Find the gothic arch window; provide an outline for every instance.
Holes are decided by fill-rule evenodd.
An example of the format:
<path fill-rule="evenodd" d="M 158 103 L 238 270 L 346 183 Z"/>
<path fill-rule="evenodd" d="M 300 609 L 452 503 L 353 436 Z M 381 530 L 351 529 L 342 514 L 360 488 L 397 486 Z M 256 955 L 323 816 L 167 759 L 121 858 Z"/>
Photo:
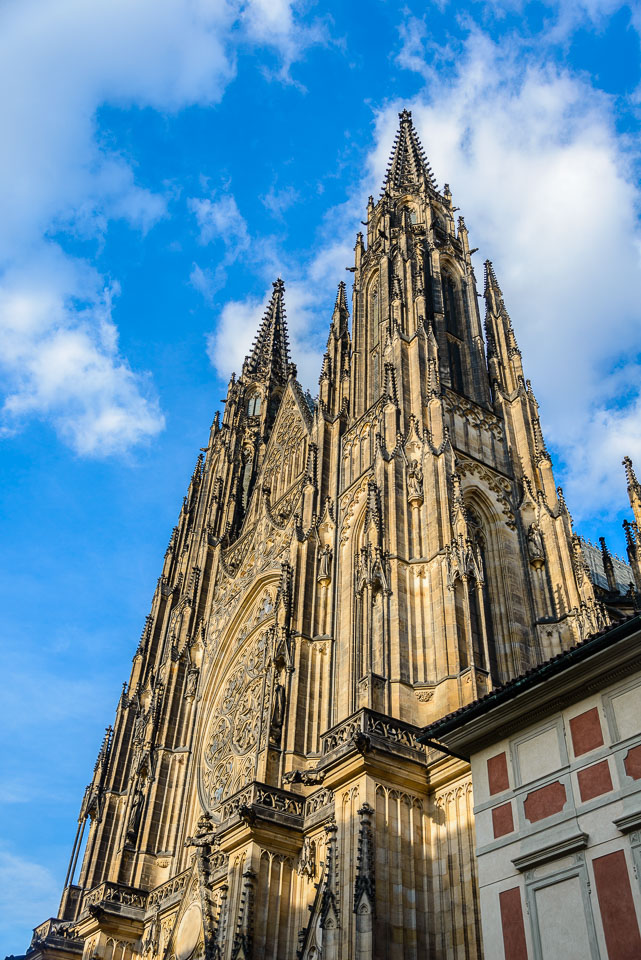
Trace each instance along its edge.
<path fill-rule="evenodd" d="M 411 224 L 416 224 L 418 218 L 416 208 L 412 204 L 409 203 L 402 205 L 399 211 L 399 219 L 402 223 L 403 211 L 407 210 Z"/>
<path fill-rule="evenodd" d="M 460 317 L 459 299 L 457 285 L 451 274 L 447 271 L 443 271 L 441 276 L 443 303 L 446 331 L 460 340 L 462 336 Z"/>
<path fill-rule="evenodd" d="M 379 286 L 379 276 L 377 272 L 372 278 L 367 289 L 368 326 L 369 336 L 367 345 L 370 355 L 370 380 L 372 392 L 371 401 L 378 397 L 380 380 L 379 335 L 381 313 L 380 309 Z"/>
<path fill-rule="evenodd" d="M 370 347 L 378 345 L 380 314 L 378 274 L 377 272 L 369 283 L 368 290 L 368 295 L 367 299 L 368 303 L 369 324 L 370 336 Z"/>
<path fill-rule="evenodd" d="M 261 406 L 261 398 L 259 394 L 252 394 L 249 398 L 247 406 L 247 412 L 249 416 L 257 416 L 260 414 Z"/>
<path fill-rule="evenodd" d="M 451 383 L 452 389 L 459 393 L 464 393 L 463 370 L 461 356 L 461 345 L 458 341 L 448 338 L 448 355 Z"/>
<path fill-rule="evenodd" d="M 492 596 L 494 592 L 491 581 L 493 574 L 491 559 L 491 550 L 488 540 L 486 525 L 481 518 L 481 512 L 476 508 L 476 504 L 467 508 L 468 528 L 471 541 L 476 548 L 481 567 L 482 582 L 478 582 L 477 589 L 471 592 L 470 601 L 470 612 L 472 620 L 473 645 L 479 652 L 479 665 L 490 673 L 493 679 L 498 679 L 495 621 Z M 487 657 L 485 652 L 487 647 Z"/>
<path fill-rule="evenodd" d="M 448 360 L 451 388 L 460 393 L 464 393 L 463 356 L 461 309 L 460 293 L 456 280 L 447 268 L 441 271 L 441 280 L 443 308 L 447 338 Z"/>
<path fill-rule="evenodd" d="M 249 448 L 244 448 L 243 453 L 242 482 L 242 504 L 243 510 L 246 510 L 249 500 L 250 488 L 253 466 L 253 451 Z"/>

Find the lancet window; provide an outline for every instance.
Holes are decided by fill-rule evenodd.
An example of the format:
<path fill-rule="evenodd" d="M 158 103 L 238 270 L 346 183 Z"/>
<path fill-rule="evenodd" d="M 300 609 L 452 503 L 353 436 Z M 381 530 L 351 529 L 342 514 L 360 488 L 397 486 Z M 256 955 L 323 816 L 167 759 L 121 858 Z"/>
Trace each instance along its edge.
<path fill-rule="evenodd" d="M 445 271 L 442 275 L 442 286 L 443 302 L 446 331 L 461 340 L 461 329 L 459 303 L 458 293 L 456 285 L 452 276 Z"/>
<path fill-rule="evenodd" d="M 252 394 L 248 401 L 247 408 L 247 412 L 249 416 L 257 416 L 260 414 L 261 406 L 261 398 L 259 394 Z"/>
<path fill-rule="evenodd" d="M 461 307 L 458 287 L 452 275 L 446 270 L 441 273 L 442 296 L 445 325 L 447 335 L 448 357 L 450 376 L 450 382 L 453 389 L 460 393 L 464 392 L 463 362 L 462 355 L 462 335 L 463 325 L 461 321 Z"/>
<path fill-rule="evenodd" d="M 468 508 L 468 528 L 471 540 L 474 545 L 481 568 L 482 583 L 477 583 L 477 590 L 473 591 L 474 595 L 474 614 L 472 614 L 472 602 L 470 603 L 472 622 L 473 645 L 477 646 L 483 662 L 479 661 L 479 665 L 497 679 L 496 644 L 492 613 L 491 593 L 489 580 L 491 572 L 488 562 L 488 548 L 486 536 L 479 515 L 472 509 Z M 483 623 L 485 628 L 485 637 L 483 637 Z M 484 651 L 487 645 L 487 657 Z M 482 612 L 479 605 L 479 601 L 482 606 Z"/>

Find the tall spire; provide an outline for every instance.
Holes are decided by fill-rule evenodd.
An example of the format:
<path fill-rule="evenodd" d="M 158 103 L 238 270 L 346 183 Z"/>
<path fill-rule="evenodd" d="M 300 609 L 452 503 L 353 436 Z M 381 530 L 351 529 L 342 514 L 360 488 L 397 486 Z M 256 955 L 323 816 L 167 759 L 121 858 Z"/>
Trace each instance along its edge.
<path fill-rule="evenodd" d="M 504 325 L 507 348 L 511 357 L 520 353 L 511 320 L 504 303 L 503 294 L 500 287 L 491 260 L 486 260 L 484 266 L 485 275 L 484 294 L 487 309 L 486 316 L 486 329 L 491 340 L 493 339 L 488 321 L 490 316 L 501 317 Z M 492 346 L 499 346 L 495 342 Z"/>
<path fill-rule="evenodd" d="M 290 362 L 289 347 L 284 300 L 284 281 L 279 277 L 273 284 L 273 292 L 251 349 L 243 365 L 243 375 L 269 379 L 285 384 L 291 374 L 295 374 L 295 366 Z"/>
<path fill-rule="evenodd" d="M 426 183 L 431 189 L 436 190 L 436 186 L 428 160 L 412 123 L 411 111 L 404 109 L 399 115 L 400 125 L 394 143 L 384 183 L 384 188 L 400 189 L 405 185 Z"/>
<path fill-rule="evenodd" d="M 627 455 L 623 460 L 623 464 L 626 472 L 627 486 L 630 503 L 633 511 L 635 523 L 641 530 L 641 485 L 637 479 L 631 459 Z"/>
<path fill-rule="evenodd" d="M 332 318 L 332 324 L 335 328 L 336 335 L 339 335 L 346 329 L 349 315 L 346 297 L 346 286 L 344 281 L 339 281 L 338 288 Z"/>

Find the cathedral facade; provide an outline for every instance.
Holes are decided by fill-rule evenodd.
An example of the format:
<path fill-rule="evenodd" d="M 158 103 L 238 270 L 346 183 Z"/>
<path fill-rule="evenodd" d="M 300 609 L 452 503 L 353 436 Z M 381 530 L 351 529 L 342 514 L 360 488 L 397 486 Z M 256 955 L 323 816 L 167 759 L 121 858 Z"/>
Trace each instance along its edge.
<path fill-rule="evenodd" d="M 473 803 L 468 762 L 417 739 L 418 730 L 581 641 L 631 610 L 641 585 L 638 525 L 627 525 L 631 567 L 587 546 L 576 534 L 543 438 L 537 405 L 492 264 L 484 264 L 485 336 L 465 221 L 456 214 L 448 186 L 439 192 L 407 111 L 403 112 L 380 199 L 367 203 L 366 232 L 356 237 L 351 313 L 345 283 L 339 285 L 315 401 L 301 389 L 289 351 L 283 282 L 278 280 L 242 372 L 230 380 L 223 417 L 216 415 L 174 529 L 133 665 L 87 787 L 58 917 L 36 927 L 29 956 L 36 960 L 230 960 L 268 957 L 276 960 L 479 959 L 483 954 L 477 891 Z M 628 479 L 641 513 L 641 490 L 629 464 Z"/>

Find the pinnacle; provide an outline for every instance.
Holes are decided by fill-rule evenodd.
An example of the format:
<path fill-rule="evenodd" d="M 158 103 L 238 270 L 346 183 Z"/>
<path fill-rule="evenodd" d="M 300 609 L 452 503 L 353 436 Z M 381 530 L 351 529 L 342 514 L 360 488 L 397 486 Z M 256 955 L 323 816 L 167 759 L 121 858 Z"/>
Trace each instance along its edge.
<path fill-rule="evenodd" d="M 625 469 L 628 487 L 639 486 L 635 473 L 631 459 L 627 455 L 622 462 Z"/>
<path fill-rule="evenodd" d="M 289 356 L 289 347 L 284 300 L 284 281 L 279 277 L 273 284 L 273 292 L 249 354 L 245 360 L 243 367 L 243 374 L 256 376 L 267 379 L 273 379 L 284 384 L 288 379 L 293 369 Z"/>
<path fill-rule="evenodd" d="M 492 262 L 489 259 L 485 261 L 484 268 L 485 279 L 484 292 L 484 296 L 487 296 L 489 289 L 493 288 L 501 300 L 503 295 L 500 287 L 498 283 Z"/>
<path fill-rule="evenodd" d="M 385 179 L 384 188 L 394 188 L 399 189 L 408 184 L 418 185 L 424 182 L 432 189 L 436 191 L 436 186 L 430 166 L 411 119 L 411 111 L 404 109 L 399 115 L 400 126 L 395 139 Z"/>
<path fill-rule="evenodd" d="M 347 310 L 346 293 L 346 285 L 344 281 L 340 281 L 338 286 L 335 304 L 335 309 L 337 308 L 341 310 Z"/>

